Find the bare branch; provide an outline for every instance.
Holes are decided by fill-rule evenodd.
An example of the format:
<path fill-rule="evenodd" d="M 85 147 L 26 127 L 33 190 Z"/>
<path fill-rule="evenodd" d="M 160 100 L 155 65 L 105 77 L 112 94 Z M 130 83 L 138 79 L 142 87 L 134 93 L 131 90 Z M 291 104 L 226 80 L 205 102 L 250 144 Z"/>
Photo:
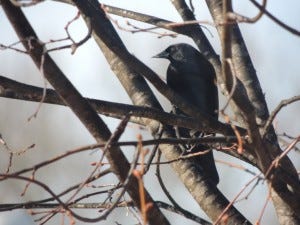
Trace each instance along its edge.
<path fill-rule="evenodd" d="M 48 54 L 45 54 L 44 71 L 45 76 L 49 82 L 55 89 L 56 91 L 90 132 L 97 142 L 102 143 L 106 141 L 111 137 L 111 133 L 106 125 L 97 114 L 92 107 L 80 94 L 70 82 L 54 62 Z M 1 1 L 2 7 L 15 30 L 20 40 L 25 40 L 32 36 L 36 40 L 39 40 L 30 24 L 20 9 L 20 8 L 14 6 L 8 1 Z M 111 164 L 111 167 L 121 181 L 126 181 L 130 167 L 129 163 L 124 155 L 118 147 L 113 147 L 107 153 L 107 157 Z M 30 43 L 35 48 L 30 48 L 30 45 L 23 43 L 37 67 L 41 67 L 41 57 L 44 52 L 43 47 L 38 41 L 34 41 Z M 152 216 L 149 216 L 150 220 L 149 221 L 150 224 L 169 224 L 167 220 L 157 207 L 153 206 L 149 212 Z M 133 200 L 139 208 L 139 196 L 137 188 L 137 179 L 130 179 L 127 191 Z M 147 201 L 152 202 L 153 201 L 150 195 L 146 192 Z"/>
<path fill-rule="evenodd" d="M 240 23 L 238 22 L 254 23 L 258 21 L 264 14 L 265 8 L 266 8 L 267 0 L 263 0 L 263 2 L 261 6 L 263 9 L 264 10 L 259 10 L 258 14 L 254 17 L 253 18 L 249 18 L 239 14 L 235 13 L 228 13 L 228 17 L 229 16 L 231 20 L 236 20 L 234 21 Z"/>
<path fill-rule="evenodd" d="M 293 34 L 297 35 L 298 36 L 300 35 L 300 31 L 297 30 L 287 25 L 278 19 L 268 11 L 267 11 L 263 5 L 261 5 L 254 0 L 248 0 L 250 1 L 259 9 L 273 21 L 277 24 L 282 27 L 286 30 Z"/>
<path fill-rule="evenodd" d="M 215 127 L 208 127 L 203 124 L 201 120 L 195 119 L 190 117 L 182 116 L 164 112 L 161 110 L 150 107 L 135 106 L 127 104 L 115 103 L 104 101 L 103 100 L 89 99 L 87 99 L 97 112 L 104 115 L 119 118 L 130 113 L 136 117 L 142 117 L 156 120 L 169 125 L 176 125 L 187 128 L 215 133 L 221 133 L 225 135 L 232 135 L 233 133 L 230 125 L 224 124 L 215 120 L 216 119 L 208 118 L 208 120 L 214 121 Z M 43 89 L 35 86 L 29 85 L 12 80 L 2 76 L 0 76 L 0 96 L 3 97 L 24 100 L 37 102 L 41 101 Z M 44 101 L 46 103 L 62 105 L 66 105 L 64 102 L 55 91 L 51 89 L 46 89 L 46 95 Z M 241 134 L 246 134 L 245 130 L 239 127 L 237 128 Z M 132 118 L 133 122 L 141 123 L 141 121 L 136 118 Z"/>
<path fill-rule="evenodd" d="M 269 116 L 268 109 L 254 68 L 237 24 L 233 24 L 231 20 L 230 23 L 217 28 L 224 45 L 230 45 L 228 52 L 231 52 L 232 56 L 233 64 L 238 66 L 237 75 L 238 80 L 240 80 L 246 91 L 247 95 L 245 96 L 239 96 L 239 98 L 233 98 L 242 113 L 247 128 L 252 141 L 250 149 L 254 150 L 258 161 L 258 165 L 261 171 L 266 174 L 274 158 L 281 154 L 281 150 L 278 146 L 277 139 L 273 127 L 270 127 L 265 139 L 262 138 L 262 134 L 263 128 Z M 280 217 L 288 219 L 286 215 L 282 213 L 283 211 L 300 209 L 298 204 L 300 197 L 298 193 L 300 189 L 299 179 L 296 171 L 291 161 L 286 156 L 283 161 L 281 161 L 284 166 L 275 168 L 278 171 L 272 171 L 272 179 L 268 179 L 268 182 L 272 183 L 272 197 L 279 216 Z M 224 2 L 223 0 L 208 0 L 207 4 L 215 21 L 222 21 L 225 15 L 225 22 L 227 14 L 232 12 L 232 8 L 228 7 L 224 15 L 225 4 L 230 4 L 230 0 Z M 222 37 L 225 28 L 231 29 L 231 40 L 226 40 L 226 43 Z M 293 220 L 299 221 L 299 218 L 295 212 L 294 217 L 289 217 L 291 224 Z M 288 186 L 292 186 L 293 188 L 289 190 Z M 297 201 L 295 198 L 297 195 Z"/>
<path fill-rule="evenodd" d="M 78 0 L 73 0 L 80 9 L 82 14 L 92 18 L 94 31 L 93 36 L 102 50 L 107 59 L 111 64 L 111 66 L 135 104 L 146 104 L 159 109 L 160 107 L 156 99 L 152 99 L 152 92 L 148 88 L 147 84 L 140 78 L 139 74 L 145 76 L 157 89 L 171 100 L 176 105 L 180 104 L 182 108 L 186 113 L 200 119 L 200 114 L 192 107 L 181 103 L 181 98 L 173 94 L 169 87 L 158 78 L 157 75 L 129 53 L 122 43 L 118 35 L 100 8 L 97 1 L 89 0 L 90 6 L 86 1 Z M 219 191 L 219 190 L 206 179 L 204 174 L 198 173 L 197 165 L 192 161 L 187 160 L 171 163 L 174 169 L 198 203 L 208 214 L 212 219 L 216 218 L 221 210 L 226 206 L 228 201 Z M 160 149 L 169 161 L 176 158 L 181 154 L 181 150 L 175 146 L 165 145 L 161 145 Z M 231 219 L 234 221 L 245 222 L 246 220 L 235 208 L 231 208 L 233 216 Z M 156 134 L 159 124 L 152 120 L 148 120 L 148 125 L 153 133 Z M 164 138 L 172 136 L 174 133 L 167 129 L 162 136 Z M 219 200 L 212 205 L 211 202 L 217 200 Z M 196 178 L 191 181 L 190 177 Z M 212 124 L 206 124 L 209 126 Z"/>
<path fill-rule="evenodd" d="M 50 210 L 32 211 L 32 215 L 38 215 L 40 224 L 44 224 L 57 214 L 61 214 L 73 223 L 76 219 L 88 222 L 94 222 L 105 219 L 115 207 L 125 207 L 142 224 L 170 224 L 158 208 L 164 207 L 171 211 L 205 224 L 211 224 L 187 212 L 176 203 L 166 189 L 161 180 L 161 185 L 174 206 L 156 203 L 147 192 L 143 179 L 150 166 L 167 164 L 171 166 L 199 205 L 214 223 L 239 224 L 250 224 L 242 214 L 233 207 L 234 203 L 247 199 L 263 178 L 260 174 L 256 174 L 238 165 L 228 164 L 257 176 L 256 182 L 248 182 L 232 201 L 228 201 L 218 189 L 207 178 L 199 164 L 195 163 L 194 156 L 204 154 L 215 149 L 238 158 L 253 165 L 262 171 L 269 186 L 269 194 L 259 217 L 260 222 L 270 197 L 276 209 L 280 224 L 298 224 L 300 220 L 298 212 L 300 208 L 300 188 L 299 175 L 287 155 L 299 143 L 300 137 L 293 138 L 282 153 L 279 146 L 272 122 L 283 107 L 296 101 L 300 100 L 300 96 L 282 101 L 270 115 L 253 65 L 238 26 L 240 22 L 255 23 L 265 14 L 285 29 L 297 35 L 299 32 L 285 24 L 266 10 L 267 0 L 263 0 L 261 5 L 254 0 L 249 0 L 260 10 L 254 18 L 248 18 L 233 11 L 230 0 L 207 0 L 214 22 L 195 20 L 192 1 L 187 5 L 185 0 L 171 0 L 184 22 L 178 23 L 120 8 L 104 5 L 95 0 L 57 0 L 70 3 L 81 11 L 65 25 L 66 38 L 43 42 L 39 40 L 20 8 L 37 4 L 42 0 L 2 0 L 0 3 L 20 38 L 20 42 L 8 45 L 0 45 L 1 49 L 8 49 L 26 54 L 31 57 L 43 76 L 47 79 L 54 89 L 39 88 L 0 77 L 0 97 L 40 102 L 35 116 L 43 102 L 69 106 L 95 139 L 96 144 L 73 149 L 29 167 L 9 174 L 14 153 L 0 136 L 0 144 L 6 149 L 9 160 L 6 174 L 1 175 L 0 180 L 17 179 L 25 181 L 26 185 L 22 193 L 23 195 L 31 185 L 37 184 L 52 197 L 33 202 L 8 205 L 0 205 L 4 211 L 24 207 L 49 207 Z M 219 86 L 228 99 L 221 113 L 225 116 L 224 124 L 204 114 L 185 102 L 175 93 L 150 69 L 128 51 L 111 23 L 116 23 L 117 28 L 133 33 L 140 32 L 154 33 L 160 37 L 173 34 L 161 33 L 154 29 L 162 28 L 191 37 L 201 51 L 215 67 Z M 112 70 L 118 78 L 131 99 L 134 105 L 122 104 L 83 98 L 51 59 L 48 52 L 71 47 L 72 53 L 91 37 L 93 37 L 105 56 Z M 38 170 L 67 157 L 99 147 L 103 152 L 99 160 L 91 164 L 94 168 L 88 177 L 84 177 L 82 181 L 58 194 L 54 193 L 46 184 L 34 179 Z M 126 128 L 129 121 L 140 124 L 148 128 L 153 136 L 153 140 L 119 141 L 120 137 Z M 78 214 L 71 208 L 80 207 L 81 202 L 92 196 L 96 198 L 105 193 L 105 200 L 97 205 L 83 203 L 86 207 L 106 209 L 97 218 L 88 218 Z M 226 137 L 210 137 L 186 139 L 175 139 L 173 125 L 196 130 L 222 134 Z M 189 116 L 179 116 L 164 112 L 144 77 L 161 93 Z M 214 26 L 219 31 L 222 47 L 222 57 L 221 61 L 201 29 L 200 23 Z M 91 182 L 110 172 L 115 173 L 120 182 L 109 187 L 83 195 L 78 192 L 84 188 L 104 188 Z M 85 20 L 88 31 L 81 41 L 76 42 L 69 31 L 69 27 L 80 15 Z M 206 143 L 207 149 L 202 152 L 182 155 L 182 151 L 178 146 L 187 143 Z M 110 14 L 118 15 L 151 24 L 149 28 L 141 28 L 129 22 L 123 27 Z M 121 119 L 121 123 L 112 134 L 97 113 Z M 128 162 L 120 148 L 122 146 L 137 146 L 132 163 Z M 145 157 L 148 151 L 142 148 L 152 144 L 155 149 L 145 165 Z M 163 162 L 151 162 L 157 150 L 166 158 Z M 224 111 L 230 105 L 236 116 L 233 123 Z M 55 42 L 61 46 L 47 49 L 48 45 Z M 133 210 L 136 205 L 142 214 L 142 218 Z M 111 167 L 100 174 L 95 170 Z M 127 191 L 131 200 L 126 200 L 123 194 Z M 24 45 L 25 51 L 16 45 L 20 43 Z M 23 176 L 26 172 L 31 173 L 29 177 Z M 117 195 L 117 201 L 109 203 Z M 247 187 L 250 191 L 242 196 Z M 236 123 L 248 130 L 237 127 Z M 52 200 L 57 204 L 48 204 Z M 66 40 L 68 44 L 60 45 Z M 127 151 L 133 148 L 123 148 Z"/>
<path fill-rule="evenodd" d="M 282 108 L 290 104 L 300 100 L 300 95 L 287 99 L 281 101 L 279 104 L 270 115 L 270 116 L 267 121 L 264 128 L 263 135 L 264 136 L 265 136 L 272 125 L 272 123 L 276 116 L 280 111 Z"/>

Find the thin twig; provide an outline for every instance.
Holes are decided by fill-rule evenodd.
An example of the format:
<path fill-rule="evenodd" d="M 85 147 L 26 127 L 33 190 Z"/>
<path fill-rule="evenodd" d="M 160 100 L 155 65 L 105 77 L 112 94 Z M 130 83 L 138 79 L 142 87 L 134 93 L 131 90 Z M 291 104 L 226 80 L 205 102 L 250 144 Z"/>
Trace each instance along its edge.
<path fill-rule="evenodd" d="M 138 150 L 134 152 L 135 153 L 126 179 L 123 183 L 123 187 L 114 203 L 111 206 L 105 213 L 97 218 L 97 221 L 103 220 L 103 219 L 107 218 L 107 217 L 118 205 L 121 199 L 125 193 L 127 189 L 128 184 L 130 180 L 132 177 L 133 172 L 135 169 L 136 168 L 139 157 L 140 154 Z"/>
<path fill-rule="evenodd" d="M 228 13 L 228 16 L 233 20 L 238 23 L 241 22 L 251 23 L 255 23 L 264 15 L 266 8 L 267 0 L 263 0 L 261 7 L 257 15 L 251 18 L 244 16 L 234 12 Z"/>
<path fill-rule="evenodd" d="M 40 70 L 41 75 L 43 82 L 43 90 L 41 100 L 40 100 L 36 109 L 32 115 L 28 117 L 30 118 L 27 119 L 28 123 L 32 118 L 36 118 L 38 113 L 40 110 L 44 102 L 46 96 L 47 86 L 47 81 L 44 74 L 44 65 L 45 57 L 45 53 L 43 53 L 41 57 Z"/>
<path fill-rule="evenodd" d="M 261 5 L 254 0 L 248 0 L 251 2 L 258 8 L 273 21 L 280 26 L 291 33 L 296 35 L 299 36 L 300 36 L 300 31 L 297 30 L 289 26 L 278 19 L 268 11 Z"/>
<path fill-rule="evenodd" d="M 271 126 L 273 121 L 276 116 L 280 111 L 282 108 L 292 103 L 300 100 L 300 95 L 287 99 L 283 100 L 279 103 L 279 104 L 270 115 L 264 127 L 263 132 L 263 138 L 267 134 Z"/>
<path fill-rule="evenodd" d="M 67 203 L 71 201 L 76 195 L 84 186 L 91 178 L 95 173 L 102 165 L 102 162 L 106 153 L 106 152 L 110 150 L 112 146 L 111 143 L 117 142 L 125 130 L 127 124 L 130 118 L 130 115 L 126 115 L 122 121 L 119 124 L 114 132 L 106 143 L 104 147 L 103 152 L 99 161 L 93 170 L 90 174 L 85 180 L 82 184 L 72 196 L 66 201 Z"/>
<path fill-rule="evenodd" d="M 287 137 L 285 134 L 285 133 L 281 136 L 284 136 L 282 137 L 279 135 L 278 134 L 279 143 L 280 141 L 282 145 L 285 146 L 289 145 L 290 143 L 286 140 L 283 138 L 284 137 Z M 294 146 L 294 148 L 296 152 L 300 152 L 300 148 L 296 146 Z M 289 139 L 295 139 L 295 137 L 289 138 L 288 136 Z"/>
<path fill-rule="evenodd" d="M 144 173 L 148 173 L 147 172 L 149 169 L 155 156 L 159 146 L 159 144 L 156 144 L 153 148 L 149 157 L 146 164 L 144 171 Z M 157 139 L 161 139 L 161 137 L 163 133 L 163 129 L 164 129 L 162 125 L 161 125 L 159 129 L 161 129 L 158 132 Z"/>
<path fill-rule="evenodd" d="M 80 18 L 80 13 L 78 12 L 74 18 L 70 21 L 69 21 L 65 27 L 65 30 L 67 34 L 67 38 L 62 39 L 65 40 L 69 40 L 73 43 L 71 44 L 70 44 L 53 48 L 47 50 L 46 52 L 48 53 L 54 51 L 56 51 L 69 48 L 71 49 L 71 54 L 74 54 L 78 47 L 84 44 L 85 43 L 91 38 L 92 32 L 91 24 L 88 18 L 87 19 L 87 27 L 88 31 L 85 37 L 80 40 L 81 41 L 75 42 L 75 41 L 70 34 L 69 30 L 69 26 L 75 21 Z M 51 40 L 51 43 L 56 42 L 58 41 L 56 40 Z"/>
<path fill-rule="evenodd" d="M 185 217 L 193 221 L 202 225 L 211 225 L 213 224 L 204 219 L 197 216 L 198 215 L 193 214 L 190 212 L 184 209 L 180 210 L 174 206 L 168 204 L 164 202 L 158 201 L 155 202 L 158 207 L 162 208 L 171 212 L 176 213 Z"/>
<path fill-rule="evenodd" d="M 150 118 L 151 119 L 157 120 L 165 124 L 173 125 L 177 125 L 180 127 L 204 131 L 210 133 L 221 133 L 225 135 L 232 135 L 233 133 L 231 127 L 225 124 L 218 122 L 214 120 L 215 126 L 204 126 L 201 120 L 196 119 L 180 115 L 174 115 L 154 108 L 139 106 L 135 106 L 127 104 L 115 103 L 101 100 L 91 99 L 86 98 L 91 104 L 97 112 L 105 115 L 114 117 L 118 118 L 129 113 L 136 117 Z M 41 101 L 43 89 L 35 86 L 24 84 L 8 78 L 0 76 L 0 96 L 3 97 L 37 102 Z M 55 91 L 51 89 L 47 89 L 47 93 L 44 102 L 45 103 L 65 105 L 65 103 L 58 95 Z M 243 128 L 237 127 L 241 134 L 245 134 L 246 132 Z"/>
<path fill-rule="evenodd" d="M 299 141 L 300 143 L 300 136 L 299 136 L 288 146 L 287 146 L 285 150 L 278 156 L 274 159 L 266 172 L 265 175 L 266 179 L 269 176 L 274 168 L 278 167 L 280 160 L 282 160 L 293 148 Z"/>
<path fill-rule="evenodd" d="M 260 223 L 261 225 L 261 221 L 264 214 L 267 206 L 271 199 L 271 195 L 272 189 L 270 184 L 269 183 L 268 192 L 268 193 L 264 204 L 260 214 L 259 218 L 255 224 L 259 225 Z"/>
<path fill-rule="evenodd" d="M 252 171 L 249 169 L 239 164 L 236 164 L 229 162 L 223 160 L 215 159 L 215 162 L 226 165 L 230 167 L 238 169 L 248 173 L 254 176 L 258 175 L 256 174 L 258 173 L 256 173 L 253 171 Z M 261 179 L 263 178 L 262 176 Z"/>
<path fill-rule="evenodd" d="M 260 176 L 263 174 L 260 174 L 262 173 L 258 174 L 251 179 L 251 180 L 247 182 L 244 186 L 238 193 L 231 201 L 219 216 L 217 220 L 215 221 L 214 221 L 213 225 L 216 225 L 220 223 L 223 219 L 223 218 L 226 214 L 230 207 L 233 206 L 233 205 L 239 197 L 251 183 L 255 180 Z"/>
<path fill-rule="evenodd" d="M 164 193 L 172 204 L 173 204 L 174 207 L 180 211 L 181 211 L 182 207 L 176 202 L 167 189 L 166 186 L 165 186 L 160 173 L 160 167 L 161 163 L 160 160 L 161 156 L 161 152 L 158 152 L 157 157 L 157 158 L 156 175 L 161 188 L 162 188 L 162 189 Z"/>
<path fill-rule="evenodd" d="M 224 106 L 220 111 L 223 112 L 225 112 L 226 108 L 228 107 L 229 103 L 233 96 L 235 92 L 237 85 L 236 71 L 234 66 L 232 60 L 228 58 L 227 60 L 226 58 L 226 62 L 229 64 L 233 80 L 232 86 L 230 92 L 227 97 L 227 100 Z"/>

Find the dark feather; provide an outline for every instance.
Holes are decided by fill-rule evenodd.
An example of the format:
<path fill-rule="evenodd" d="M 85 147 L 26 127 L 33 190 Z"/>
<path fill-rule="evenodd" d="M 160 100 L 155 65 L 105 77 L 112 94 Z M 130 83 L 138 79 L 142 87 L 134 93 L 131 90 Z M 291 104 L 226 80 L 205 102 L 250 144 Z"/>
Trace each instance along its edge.
<path fill-rule="evenodd" d="M 167 84 L 178 94 L 190 104 L 196 106 L 200 111 L 216 118 L 218 117 L 218 92 L 216 84 L 216 78 L 214 68 L 209 62 L 198 50 L 187 44 L 178 44 L 169 46 L 166 50 L 153 57 L 160 58 L 165 58 L 169 60 L 170 64 L 167 70 Z M 212 151 L 207 154 L 195 157 L 195 161 L 202 167 L 204 174 L 210 178 L 216 185 L 219 181 L 219 177 L 216 168 L 213 156 L 213 152 Z M 199 152 L 208 149 L 208 147 L 201 145 L 197 145 L 192 148 L 191 152 Z M 182 137 L 190 137 L 193 132 L 183 128 L 180 128 L 180 133 Z M 184 114 L 181 110 L 177 110 L 177 113 Z"/>

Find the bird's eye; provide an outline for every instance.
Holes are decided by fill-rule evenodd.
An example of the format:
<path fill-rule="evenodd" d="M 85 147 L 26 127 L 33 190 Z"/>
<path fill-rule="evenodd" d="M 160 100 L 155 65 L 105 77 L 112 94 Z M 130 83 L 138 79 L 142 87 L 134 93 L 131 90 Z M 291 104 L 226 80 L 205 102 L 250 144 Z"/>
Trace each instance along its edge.
<path fill-rule="evenodd" d="M 177 61 L 184 61 L 185 58 L 184 57 L 181 51 L 175 51 L 175 53 L 174 51 L 172 55 L 171 53 L 172 58 Z"/>

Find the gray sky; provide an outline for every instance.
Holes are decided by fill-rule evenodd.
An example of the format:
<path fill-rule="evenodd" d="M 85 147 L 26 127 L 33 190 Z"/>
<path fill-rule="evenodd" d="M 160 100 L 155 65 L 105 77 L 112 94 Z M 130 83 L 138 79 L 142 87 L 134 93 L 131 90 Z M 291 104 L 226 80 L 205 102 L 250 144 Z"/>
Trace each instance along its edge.
<path fill-rule="evenodd" d="M 54 156 L 69 149 L 95 142 L 75 117 L 69 110 L 63 107 L 44 105 L 36 118 L 27 123 L 27 118 L 36 111 L 37 104 L 7 99 L 0 99 L 0 132 L 12 149 L 18 150 L 35 143 L 37 147 L 14 160 L 14 170 L 26 167 Z M 300 94 L 300 65 L 299 61 L 300 39 L 275 24 L 264 15 L 261 20 L 254 24 L 240 24 L 241 28 L 269 106 L 271 112 L 281 100 Z M 84 96 L 117 102 L 131 103 L 129 99 L 109 67 L 94 41 L 90 40 L 72 56 L 69 49 L 51 54 L 72 82 Z M 76 15 L 77 10 L 67 5 L 47 1 L 37 6 L 26 8 L 25 12 L 41 39 L 46 42 L 50 39 L 57 39 L 65 37 L 64 25 Z M 168 62 L 161 60 L 157 60 L 150 58 L 172 43 L 185 42 L 192 44 L 191 40 L 180 35 L 176 38 L 167 37 L 159 38 L 155 34 L 147 33 L 138 33 L 134 34 L 124 31 L 118 30 L 119 34 L 130 51 L 164 78 Z M 0 50 L 0 74 L 25 83 L 42 86 L 43 82 L 39 72 L 34 66 L 28 56 L 8 50 Z M 83 178 L 91 168 L 86 168 L 86 164 L 82 165 L 81 161 L 92 162 L 95 156 L 90 154 L 76 156 L 70 161 L 56 165 L 49 171 L 40 172 L 40 178 L 48 183 L 56 183 L 54 189 L 59 190 L 71 184 L 78 182 L 78 170 L 82 173 Z M 152 15 L 174 21 L 181 21 L 170 1 L 151 0 L 153 1 L 135 0 L 108 0 L 103 3 Z M 219 185 L 228 198 L 233 198 L 251 177 L 243 172 L 228 167 L 219 163 L 218 167 L 222 181 Z M 281 1 L 270 0 L 267 7 L 269 11 L 289 25 L 299 30 L 300 26 L 299 14 L 300 8 L 300 2 L 295 0 Z M 276 128 L 280 133 L 285 132 L 293 136 L 299 136 L 300 126 L 297 117 L 300 113 L 300 103 L 296 103 L 282 110 L 276 119 Z M 17 182 L 8 182 L 0 186 L 0 197 L 4 202 L 29 200 L 46 194 L 37 187 L 29 188 L 28 192 L 24 198 L 18 197 L 26 184 Z M 258 217 L 266 197 L 267 190 L 265 185 L 259 185 L 247 201 L 240 202 L 236 205 L 253 223 Z M 164 172 L 168 188 L 172 187 L 171 193 L 182 193 L 176 196 L 178 202 L 194 213 L 199 214 L 199 209 L 173 174 L 167 167 Z M 18 40 L 0 7 L 0 18 L 1 30 L 0 43 L 8 45 Z M 257 10 L 247 1 L 234 1 L 234 6 L 239 12 L 249 16 L 256 16 Z M 212 21 L 203 0 L 193 4 L 196 9 L 195 13 L 199 21 Z M 32 225 L 32 219 L 21 212 L 0 213 L 0 224 L 16 224 L 9 215 L 23 215 Z M 71 34 L 79 40 L 86 34 L 86 30 L 82 21 L 74 23 L 71 27 Z M 213 27 L 207 25 L 206 33 L 217 52 L 221 53 L 217 33 Z M 135 140 L 138 133 L 142 133 L 145 139 L 150 138 L 149 134 L 132 126 L 121 139 L 128 140 Z M 277 224 L 272 204 L 270 202 L 263 220 L 263 224 Z M 148 185 L 155 181 L 155 176 L 146 178 L 146 186 L 153 193 L 153 197 L 165 200 L 164 196 L 157 192 L 155 188 Z M 0 146 L 1 172 L 6 168 L 8 155 Z M 113 131 L 119 121 L 103 117 Z M 289 153 L 296 166 L 299 169 L 299 154 Z M 216 158 L 240 163 L 221 154 L 216 154 Z M 113 16 L 125 28 L 127 19 Z M 187 220 L 176 216 L 175 224 L 181 224 Z M 158 94 L 159 98 L 167 109 L 168 105 L 166 100 Z M 145 27 L 150 26 L 134 21 L 129 21 L 138 26 Z M 104 179 L 103 183 L 112 181 L 109 179 Z M 111 221 L 118 217 L 112 215 Z"/>

